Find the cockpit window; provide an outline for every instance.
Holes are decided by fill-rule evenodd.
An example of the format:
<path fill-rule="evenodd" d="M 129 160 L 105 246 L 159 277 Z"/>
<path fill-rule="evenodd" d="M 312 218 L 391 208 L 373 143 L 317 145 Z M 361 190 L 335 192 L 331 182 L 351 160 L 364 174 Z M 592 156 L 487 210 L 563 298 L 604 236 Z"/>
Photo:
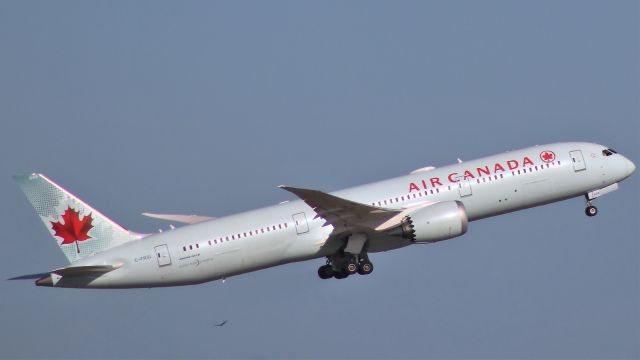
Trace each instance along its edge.
<path fill-rule="evenodd" d="M 611 149 L 606 149 L 602 151 L 603 155 L 606 156 L 610 156 L 614 154 L 618 154 L 617 153 L 615 150 Z"/>

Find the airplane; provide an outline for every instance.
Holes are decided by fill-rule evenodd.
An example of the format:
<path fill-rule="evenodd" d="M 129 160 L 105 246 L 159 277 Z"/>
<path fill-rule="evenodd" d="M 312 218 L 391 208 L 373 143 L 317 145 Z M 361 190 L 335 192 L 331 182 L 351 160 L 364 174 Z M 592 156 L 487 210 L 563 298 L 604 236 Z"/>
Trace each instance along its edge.
<path fill-rule="evenodd" d="M 299 199 L 243 213 L 215 218 L 207 216 L 168 214 L 145 214 L 153 217 L 187 224 L 154 234 L 142 234 L 127 230 L 40 173 L 14 177 L 70 264 L 44 273 L 20 276 L 13 279 L 34 279 L 37 286 L 65 288 L 145 288 L 200 284 L 284 264 L 314 259 L 325 259 L 317 272 L 321 279 L 344 279 L 355 274 L 368 275 L 374 270 L 368 254 L 388 251 L 416 244 L 430 244 L 464 235 L 473 221 L 576 197 L 585 196 L 585 215 L 595 216 L 598 211 L 592 201 L 619 188 L 617 184 L 635 172 L 635 163 L 606 146 L 583 142 L 564 142 L 530 147 L 442 167 L 423 167 L 403 176 L 329 193 L 317 190 L 280 185 Z"/>
<path fill-rule="evenodd" d="M 225 325 L 225 324 L 229 321 L 225 320 L 224 321 L 220 323 L 214 324 L 214 326 L 219 327 L 221 327 Z"/>

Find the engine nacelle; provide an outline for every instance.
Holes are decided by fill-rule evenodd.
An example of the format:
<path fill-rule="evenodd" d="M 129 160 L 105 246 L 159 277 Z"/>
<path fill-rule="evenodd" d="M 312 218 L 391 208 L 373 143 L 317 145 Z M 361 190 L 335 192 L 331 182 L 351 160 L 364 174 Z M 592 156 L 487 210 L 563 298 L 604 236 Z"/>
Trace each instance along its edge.
<path fill-rule="evenodd" d="M 428 206 L 419 209 L 405 217 L 401 223 L 402 236 L 417 243 L 431 243 L 445 240 L 462 235 L 468 230 L 468 219 L 465 208 L 462 202 L 458 201 L 445 201 Z"/>

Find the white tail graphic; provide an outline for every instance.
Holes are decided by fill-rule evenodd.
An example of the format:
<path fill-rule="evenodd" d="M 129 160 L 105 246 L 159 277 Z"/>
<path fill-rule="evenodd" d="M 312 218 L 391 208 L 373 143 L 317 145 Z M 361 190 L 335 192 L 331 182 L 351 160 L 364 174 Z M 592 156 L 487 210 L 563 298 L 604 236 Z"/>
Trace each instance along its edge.
<path fill-rule="evenodd" d="M 143 235 L 128 231 L 99 212 L 40 173 L 26 176 L 15 176 L 14 178 L 57 243 L 69 261 L 73 262 L 79 259 L 141 237 Z"/>

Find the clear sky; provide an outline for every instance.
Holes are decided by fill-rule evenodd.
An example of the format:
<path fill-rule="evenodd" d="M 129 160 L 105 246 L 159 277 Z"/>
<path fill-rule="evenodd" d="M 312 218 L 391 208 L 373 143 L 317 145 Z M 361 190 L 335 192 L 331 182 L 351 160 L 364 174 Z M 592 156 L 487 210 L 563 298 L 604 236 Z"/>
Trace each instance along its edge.
<path fill-rule="evenodd" d="M 591 141 L 607 145 L 640 163 L 640 9 L 637 1 L 350 1 L 252 1 L 134 1 L 1 1 L 0 10 L 0 178 L 1 278 L 40 272 L 65 265 L 65 259 L 10 176 L 41 171 L 129 229 L 150 233 L 169 225 L 140 216 L 146 211 L 222 216 L 294 198 L 275 186 L 282 183 L 330 191 L 404 174 L 427 165 L 439 166 L 536 144 L 561 141 Z M 428 246 L 415 246 L 371 256 L 376 268 L 372 275 L 322 282 L 315 273 L 322 260 L 287 265 L 218 282 L 179 288 L 99 291 L 39 288 L 29 281 L 0 281 L 0 357 L 49 358 L 354 358 L 640 358 L 640 276 L 639 179 L 638 172 L 617 191 L 596 201 L 600 214 L 587 219 L 581 198 L 472 223 L 466 236 Z M 212 325 L 228 319 L 225 328 Z"/>

